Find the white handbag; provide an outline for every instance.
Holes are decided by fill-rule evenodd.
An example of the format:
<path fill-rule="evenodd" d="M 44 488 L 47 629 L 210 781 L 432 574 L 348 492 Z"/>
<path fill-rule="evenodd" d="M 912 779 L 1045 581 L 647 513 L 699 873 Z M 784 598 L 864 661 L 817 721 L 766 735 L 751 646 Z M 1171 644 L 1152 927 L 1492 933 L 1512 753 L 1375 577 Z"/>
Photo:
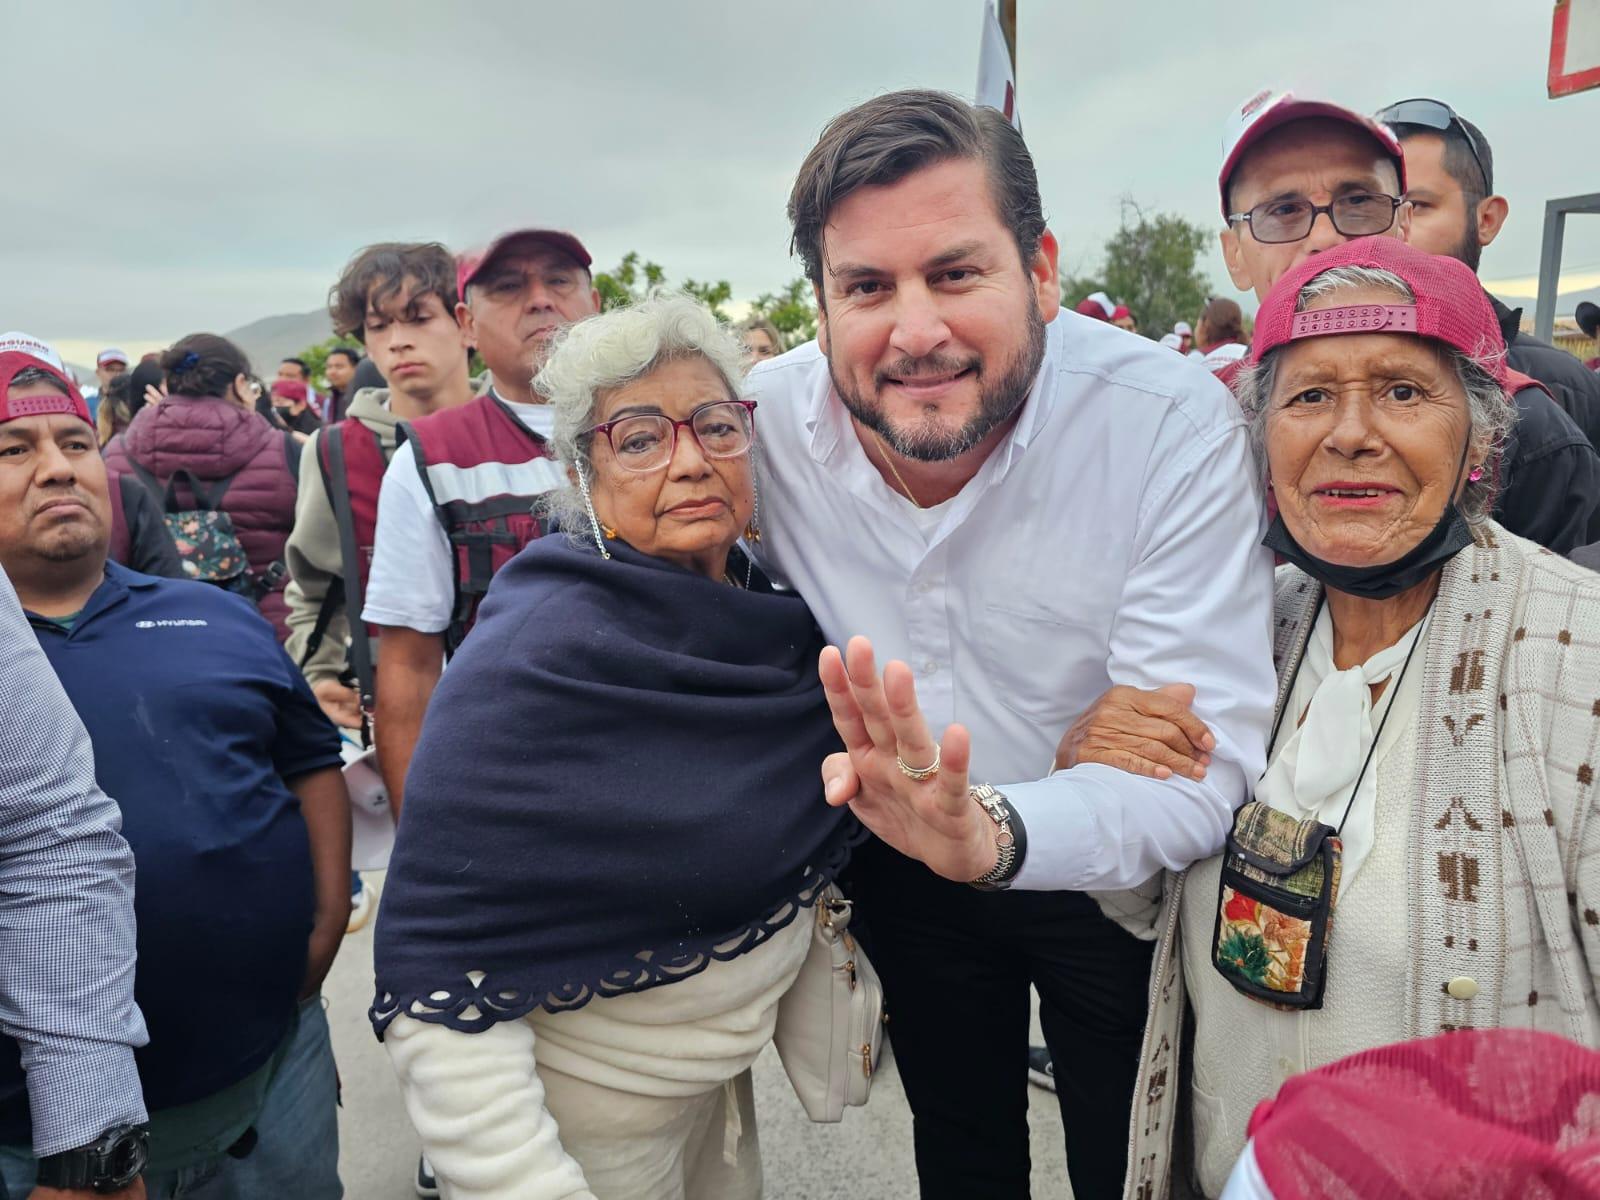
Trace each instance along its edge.
<path fill-rule="evenodd" d="M 886 1018 L 880 980 L 855 938 L 848 931 L 853 905 L 832 884 L 816 901 L 813 936 L 798 978 L 779 1003 L 774 1041 L 784 1067 L 806 1113 L 814 1123 L 838 1123 L 846 1107 L 865 1105 L 879 1060 Z"/>

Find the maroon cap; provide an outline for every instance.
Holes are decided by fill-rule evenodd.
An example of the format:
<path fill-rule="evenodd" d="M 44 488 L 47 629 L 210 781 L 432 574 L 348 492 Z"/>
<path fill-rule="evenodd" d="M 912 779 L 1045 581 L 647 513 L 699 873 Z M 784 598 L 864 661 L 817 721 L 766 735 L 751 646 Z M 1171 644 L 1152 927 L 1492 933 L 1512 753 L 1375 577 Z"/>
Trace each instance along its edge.
<path fill-rule="evenodd" d="M 465 253 L 457 259 L 457 283 L 458 297 L 464 301 L 467 288 L 480 270 L 511 243 L 523 240 L 535 241 L 549 246 L 569 256 L 586 270 L 592 265 L 592 257 L 578 238 L 571 233 L 555 230 L 531 228 L 513 231 L 499 236 L 482 251 Z"/>
<path fill-rule="evenodd" d="M 1228 192 L 1230 179 L 1248 149 L 1273 129 L 1298 120 L 1320 118 L 1335 120 L 1352 126 L 1372 137 L 1397 166 L 1401 197 L 1405 194 L 1407 185 L 1403 150 L 1399 141 L 1387 126 L 1369 116 L 1330 102 L 1298 98 L 1293 92 L 1274 92 L 1268 88 L 1254 95 L 1231 114 L 1224 132 L 1224 159 L 1218 176 L 1224 221 L 1231 215 Z"/>
<path fill-rule="evenodd" d="M 1330 1200 L 1334 1197 L 1389 1198 L 1396 1200 L 1526 1200 L 1531 1197 L 1578 1198 L 1600 1196 L 1600 1140 L 1594 1135 L 1600 1106 L 1600 1054 L 1556 1035 L 1517 1028 L 1458 1032 L 1372 1049 L 1287 1080 L 1275 1099 L 1259 1105 L 1248 1123 L 1254 1160 L 1273 1200 Z"/>
<path fill-rule="evenodd" d="M 1374 236 L 1355 239 L 1312 256 L 1280 278 L 1258 310 L 1248 362 L 1254 364 L 1272 350 L 1298 339 L 1353 333 L 1392 332 L 1433 338 L 1486 363 L 1492 377 L 1512 391 L 1516 376 L 1506 366 L 1504 337 L 1489 301 L 1471 268 L 1451 257 L 1429 254 L 1393 237 Z M 1299 293 L 1312 280 L 1331 269 L 1349 266 L 1384 270 L 1403 280 L 1415 296 L 1415 303 L 1392 302 L 1327 307 L 1308 312 L 1295 312 Z"/>
<path fill-rule="evenodd" d="M 284 397 L 296 402 L 306 402 L 308 398 L 308 389 L 303 382 L 287 379 L 275 379 L 271 386 L 271 394 Z"/>
<path fill-rule="evenodd" d="M 1130 309 L 1125 305 L 1117 305 L 1111 315 L 1110 319 L 1114 321 L 1125 318 L 1132 319 L 1133 315 Z"/>
<path fill-rule="evenodd" d="M 74 416 L 88 424 L 93 424 L 88 407 L 77 386 L 70 376 L 45 359 L 20 350 L 0 351 L 0 423 L 31 416 L 60 414 Z M 10 395 L 11 382 L 16 375 L 29 368 L 41 369 L 63 385 L 67 391 L 66 395 L 51 393 L 13 399 Z"/>

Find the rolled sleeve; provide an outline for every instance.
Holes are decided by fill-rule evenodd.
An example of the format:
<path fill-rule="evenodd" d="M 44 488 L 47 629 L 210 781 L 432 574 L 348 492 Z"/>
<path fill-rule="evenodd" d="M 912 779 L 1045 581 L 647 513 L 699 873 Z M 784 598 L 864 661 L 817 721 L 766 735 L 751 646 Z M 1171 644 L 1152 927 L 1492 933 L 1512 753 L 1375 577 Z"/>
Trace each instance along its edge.
<path fill-rule="evenodd" d="M 135 940 L 133 855 L 120 833 L 120 811 L 97 785 L 90 739 L 32 632 L 8 580 L 0 572 L 0 695 L 6 696 L 6 711 L 0 718 L 0 1030 L 17 1041 L 28 1085 L 35 1154 L 46 1155 L 86 1144 L 112 1126 L 146 1119 L 132 1048 L 149 1040 L 134 998 Z"/>
<path fill-rule="evenodd" d="M 1016 808 L 1028 834 L 1028 853 L 1013 886 L 1033 890 L 1112 890 L 1137 886 L 1162 869 L 1178 870 L 1220 851 L 1233 815 L 1262 773 L 1277 687 L 1271 654 L 1272 573 L 1270 555 L 1259 545 L 1265 517 L 1252 481 L 1255 469 L 1242 423 L 1192 447 L 1172 471 L 1159 475 L 1143 507 L 1139 550 L 1118 606 L 1109 644 L 1108 671 L 1111 682 L 1148 690 L 1172 683 L 1190 683 L 1197 689 L 1194 710 L 1217 740 L 1204 781 L 1147 779 L 1096 764 L 1083 764 L 1038 781 L 999 785 Z"/>

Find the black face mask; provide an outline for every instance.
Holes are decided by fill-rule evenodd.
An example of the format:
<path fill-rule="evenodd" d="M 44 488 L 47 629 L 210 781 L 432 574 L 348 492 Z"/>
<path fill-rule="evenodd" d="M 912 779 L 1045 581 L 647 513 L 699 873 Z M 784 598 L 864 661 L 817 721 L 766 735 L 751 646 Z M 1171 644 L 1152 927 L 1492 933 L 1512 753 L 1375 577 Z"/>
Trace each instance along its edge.
<path fill-rule="evenodd" d="M 1431 532 L 1412 550 L 1393 562 L 1368 566 L 1348 566 L 1329 562 L 1313 556 L 1297 543 L 1284 524 L 1281 513 L 1274 518 L 1262 544 L 1329 588 L 1366 599 L 1380 600 L 1394 596 L 1421 583 L 1473 541 L 1468 523 L 1456 504 L 1450 503 Z"/>

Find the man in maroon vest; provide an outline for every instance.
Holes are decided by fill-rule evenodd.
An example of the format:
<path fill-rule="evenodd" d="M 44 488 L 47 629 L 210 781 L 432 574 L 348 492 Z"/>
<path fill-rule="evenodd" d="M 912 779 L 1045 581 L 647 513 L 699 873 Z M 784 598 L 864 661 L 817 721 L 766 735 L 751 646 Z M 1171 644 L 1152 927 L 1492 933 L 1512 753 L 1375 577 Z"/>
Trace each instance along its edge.
<path fill-rule="evenodd" d="M 469 338 L 457 316 L 456 263 L 449 251 L 438 243 L 383 243 L 364 248 L 348 263 L 330 297 L 330 313 L 335 331 L 360 339 L 391 386 L 363 390 L 350 399 L 346 418 L 312 435 L 303 452 L 295 524 L 285 554 L 292 578 L 286 592 L 291 633 L 285 648 L 302 669 L 325 713 L 340 726 L 358 729 L 363 721 L 361 692 L 343 678 L 352 666 L 359 687 L 370 694 L 377 646 L 362 627 L 349 625 L 347 611 L 364 593 L 375 540 L 380 484 L 397 442 L 398 425 L 472 400 L 468 370 Z M 349 516 L 349 544 L 341 536 L 341 506 Z"/>
<path fill-rule="evenodd" d="M 534 510 L 545 494 L 567 482 L 548 453 L 553 417 L 533 391 L 532 382 L 547 345 L 560 327 L 599 312 L 599 295 L 590 276 L 591 257 L 577 237 L 553 230 L 525 229 L 500 236 L 480 255 L 463 256 L 458 265 L 458 318 L 491 372 L 493 389 L 467 404 L 409 423 L 381 486 L 378 527 L 363 615 L 377 629 L 385 645 L 378 671 L 375 727 L 379 764 L 393 806 L 399 810 L 407 767 L 444 660 L 468 634 L 493 574 L 542 530 Z"/>

